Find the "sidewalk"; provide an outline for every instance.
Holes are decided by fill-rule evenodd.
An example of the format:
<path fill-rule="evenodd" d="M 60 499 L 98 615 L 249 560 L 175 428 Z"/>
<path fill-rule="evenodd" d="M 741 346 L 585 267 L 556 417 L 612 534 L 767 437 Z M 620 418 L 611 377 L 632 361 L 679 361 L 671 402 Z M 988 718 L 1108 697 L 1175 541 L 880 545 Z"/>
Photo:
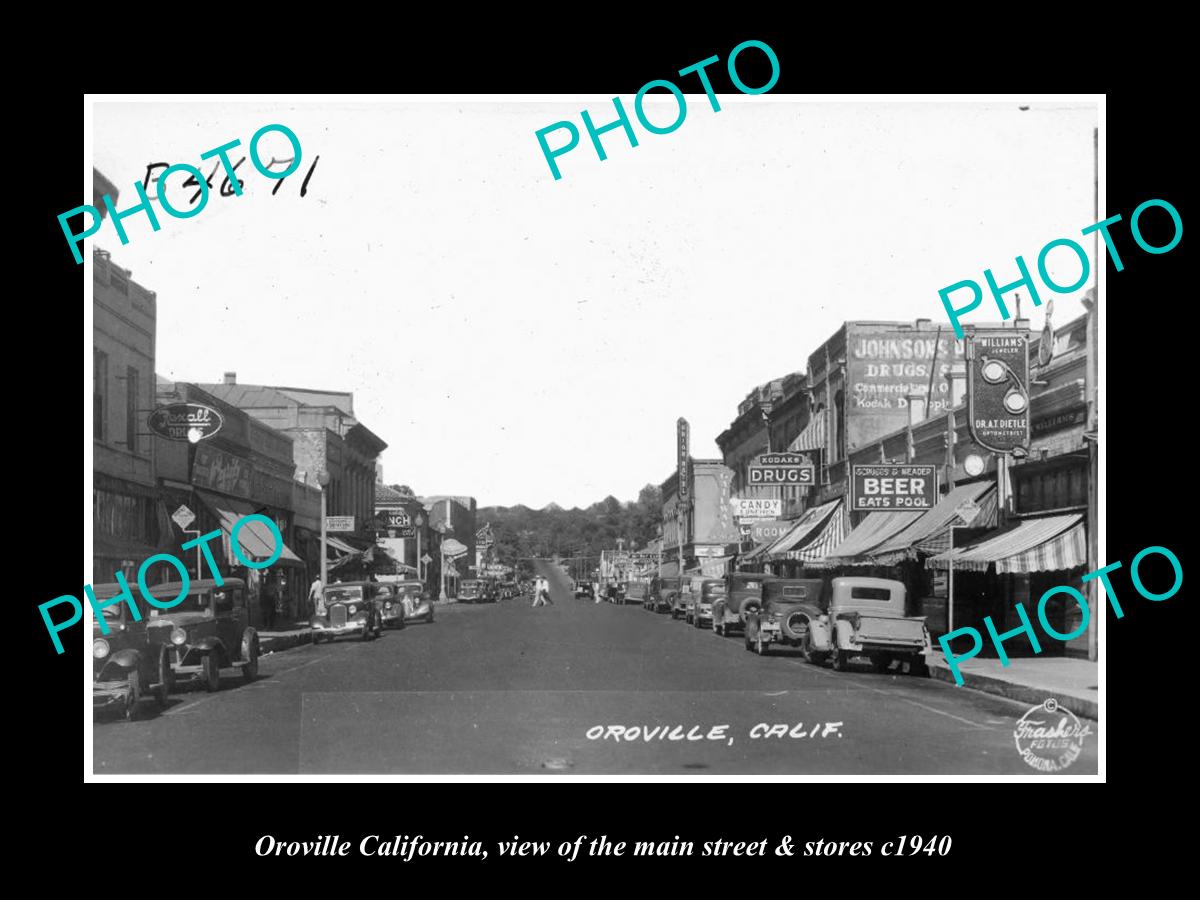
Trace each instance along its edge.
<path fill-rule="evenodd" d="M 1035 657 L 1011 659 L 1008 666 L 1002 666 L 998 659 L 974 658 L 960 663 L 959 668 L 966 687 L 1034 705 L 1052 697 L 1062 706 L 1081 716 L 1094 720 L 1098 719 L 1098 663 L 1086 660 L 1062 657 Z M 925 656 L 932 677 L 954 684 L 955 678 L 942 653 L 933 650 Z"/>

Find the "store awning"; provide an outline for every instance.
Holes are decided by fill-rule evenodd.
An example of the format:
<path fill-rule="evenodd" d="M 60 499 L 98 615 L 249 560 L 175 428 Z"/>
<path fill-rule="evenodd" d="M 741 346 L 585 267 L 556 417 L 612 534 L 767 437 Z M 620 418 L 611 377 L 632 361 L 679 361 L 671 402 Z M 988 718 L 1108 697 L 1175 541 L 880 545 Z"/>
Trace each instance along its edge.
<path fill-rule="evenodd" d="M 826 520 L 822 529 L 801 548 L 786 551 L 785 559 L 802 561 L 809 567 L 826 556 L 833 548 L 842 543 L 850 530 L 848 513 L 843 502 Z"/>
<path fill-rule="evenodd" d="M 1086 565 L 1086 543 L 1081 513 L 1027 520 L 993 533 L 976 542 L 926 559 L 926 568 L 946 569 L 952 560 L 956 568 L 983 572 L 994 562 L 997 573 L 1020 573 L 1067 570 Z"/>
<path fill-rule="evenodd" d="M 821 410 L 788 446 L 789 452 L 822 451 L 827 450 L 826 425 L 826 410 Z"/>
<path fill-rule="evenodd" d="M 326 534 L 326 546 L 344 554 L 352 554 L 362 552 L 338 538 L 328 534 Z"/>
<path fill-rule="evenodd" d="M 827 556 L 835 565 L 857 564 L 864 565 L 873 565 L 877 563 L 865 557 L 869 552 L 902 532 L 925 514 L 921 512 L 893 511 L 878 511 L 869 513 L 850 533 L 844 540 L 830 551 Z"/>
<path fill-rule="evenodd" d="M 791 529 L 767 548 L 766 555 L 772 559 L 785 558 L 784 554 L 805 544 L 807 539 L 817 534 L 820 528 L 835 511 L 841 502 L 840 498 L 809 509 L 799 518 Z"/>
<path fill-rule="evenodd" d="M 661 569 L 661 574 L 664 578 L 677 576 L 679 571 L 678 563 L 674 562 L 663 562 Z"/>
<path fill-rule="evenodd" d="M 222 530 L 233 554 L 232 531 L 238 521 L 257 512 L 251 505 L 242 501 L 222 497 L 197 489 L 197 494 L 220 519 Z M 271 529 L 261 521 L 256 519 L 246 522 L 238 531 L 238 541 L 243 553 L 258 561 L 268 559 L 275 555 L 275 538 Z M 276 564 L 287 564 L 304 565 L 301 559 L 284 544 Z"/>
<path fill-rule="evenodd" d="M 949 527 L 966 525 L 957 510 L 966 503 L 974 503 L 980 509 L 969 525 L 977 528 L 994 527 L 996 523 L 996 494 L 994 482 L 984 481 L 955 487 L 908 528 L 878 546 L 868 554 L 879 564 L 888 565 L 916 557 L 918 551 L 929 553 L 943 552 L 950 547 Z"/>

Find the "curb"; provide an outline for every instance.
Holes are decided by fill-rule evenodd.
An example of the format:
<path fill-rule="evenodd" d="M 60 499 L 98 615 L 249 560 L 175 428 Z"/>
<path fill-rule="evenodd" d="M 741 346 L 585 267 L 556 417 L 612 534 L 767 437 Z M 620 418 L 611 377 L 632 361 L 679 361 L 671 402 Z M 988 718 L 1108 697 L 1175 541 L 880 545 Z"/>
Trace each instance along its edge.
<path fill-rule="evenodd" d="M 1098 701 L 1052 690 L 1017 683 L 977 673 L 961 672 L 964 682 L 963 687 L 1033 705 L 1039 704 L 1052 697 L 1063 707 L 1080 716 L 1098 721 Z M 930 677 L 955 685 L 955 679 L 949 668 L 935 663 L 927 658 Z"/>
<path fill-rule="evenodd" d="M 303 631 L 272 635 L 268 637 L 260 635 L 259 644 L 260 656 L 293 648 L 298 646 L 311 644 L 311 630 L 307 629 Z"/>

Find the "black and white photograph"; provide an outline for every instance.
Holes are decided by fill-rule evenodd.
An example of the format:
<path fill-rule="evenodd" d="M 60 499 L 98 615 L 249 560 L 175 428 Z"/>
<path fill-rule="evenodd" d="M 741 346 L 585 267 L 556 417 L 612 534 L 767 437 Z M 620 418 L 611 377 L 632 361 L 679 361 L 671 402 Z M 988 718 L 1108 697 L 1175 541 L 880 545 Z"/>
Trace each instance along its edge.
<path fill-rule="evenodd" d="M 751 40 L 702 69 L 674 60 L 635 94 L 88 95 L 85 106 L 90 198 L 60 217 L 63 255 L 83 276 L 91 395 L 85 588 L 74 597 L 38 596 L 48 647 L 85 646 L 85 780 L 621 779 L 1104 780 L 1104 616 L 1113 606 L 1105 543 L 1104 293 L 1114 265 L 1167 258 L 1183 230 L 1169 194 L 1120 210 L 1105 207 L 1105 98 L 1101 95 L 801 95 L 772 91 L 780 62 L 768 44 Z M 1126 608 L 1172 597 L 1182 577 L 1177 557 L 1147 530 L 1144 553 L 1110 575 Z"/>

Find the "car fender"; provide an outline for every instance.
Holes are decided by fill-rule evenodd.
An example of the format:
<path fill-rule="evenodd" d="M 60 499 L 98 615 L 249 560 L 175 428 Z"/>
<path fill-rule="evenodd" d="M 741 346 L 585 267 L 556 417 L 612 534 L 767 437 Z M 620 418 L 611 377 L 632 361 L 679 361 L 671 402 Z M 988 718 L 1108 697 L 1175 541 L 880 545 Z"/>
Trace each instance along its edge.
<path fill-rule="evenodd" d="M 836 634 L 836 643 L 839 648 L 846 649 L 857 642 L 854 640 L 855 630 L 853 623 L 849 619 L 839 617 L 835 622 Z"/>
<path fill-rule="evenodd" d="M 95 680 L 100 681 L 116 681 L 128 679 L 128 672 L 140 668 L 141 654 L 139 650 L 127 648 L 116 653 L 106 660 Z M 118 673 L 113 670 L 120 670 Z"/>
<path fill-rule="evenodd" d="M 829 623 L 821 617 L 809 619 L 809 640 L 811 648 L 818 651 L 829 650 L 832 645 L 832 636 Z"/>
<path fill-rule="evenodd" d="M 218 636 L 210 635 L 201 639 L 189 647 L 188 652 L 189 656 L 193 654 L 205 655 L 216 652 L 222 660 L 229 658 L 228 653 L 223 641 Z"/>

